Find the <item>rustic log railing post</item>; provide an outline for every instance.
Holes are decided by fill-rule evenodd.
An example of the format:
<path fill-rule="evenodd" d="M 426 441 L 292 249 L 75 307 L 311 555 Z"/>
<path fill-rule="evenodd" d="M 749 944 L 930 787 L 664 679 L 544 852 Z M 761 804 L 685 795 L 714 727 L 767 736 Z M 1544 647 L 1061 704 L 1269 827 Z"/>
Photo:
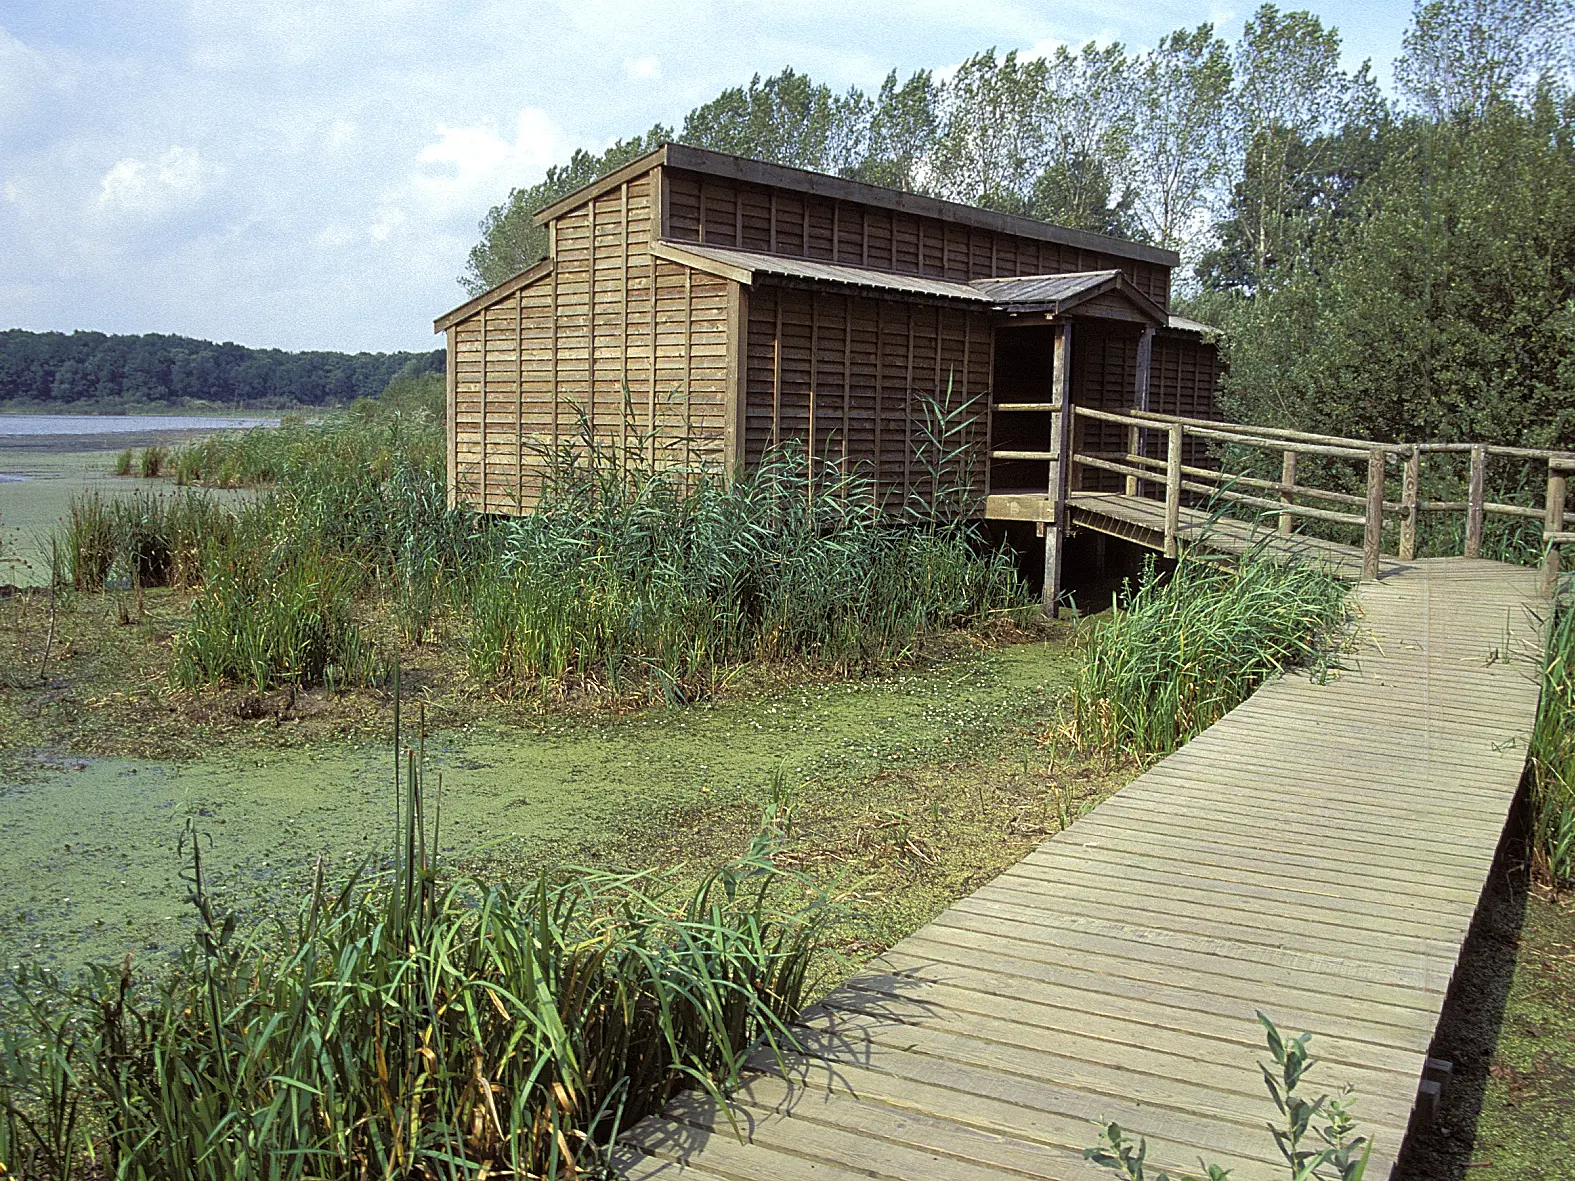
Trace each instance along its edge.
<path fill-rule="evenodd" d="M 1179 537 L 1183 428 L 1181 423 L 1173 423 L 1168 428 L 1164 530 L 1164 556 L 1168 558 L 1179 557 Z"/>
<path fill-rule="evenodd" d="M 1545 534 L 1559 534 L 1564 532 L 1564 521 L 1567 487 L 1567 473 L 1556 461 L 1550 459 L 1544 522 Z M 1556 592 L 1560 569 L 1559 542 L 1550 538 L 1545 541 L 1547 547 L 1543 567 L 1541 589 L 1543 596 L 1553 596 Z"/>
<path fill-rule="evenodd" d="M 1373 580 L 1379 577 L 1383 515 L 1383 499 L 1385 475 L 1385 454 L 1382 449 L 1374 448 L 1368 454 L 1367 491 L 1364 533 L 1363 562 L 1362 580 Z"/>
<path fill-rule="evenodd" d="M 1070 470 L 1074 462 L 1073 449 L 1075 434 L 1074 411 L 1071 394 L 1071 324 L 1063 323 L 1055 326 L 1051 368 L 1052 410 L 1050 457 L 1048 465 L 1048 520 L 1044 521 L 1045 559 L 1042 603 L 1045 613 L 1055 619 L 1062 591 L 1062 569 L 1068 521 L 1067 500 Z"/>
<path fill-rule="evenodd" d="M 1127 429 L 1127 451 L 1128 455 L 1140 454 L 1139 449 L 1140 445 L 1139 428 L 1134 422 Z M 1125 479 L 1125 495 L 1129 497 L 1136 497 L 1142 494 L 1139 479 L 1136 475 L 1128 474 Z"/>
<path fill-rule="evenodd" d="M 1419 516 L 1421 447 L 1413 446 L 1407 454 L 1404 469 L 1401 500 L 1401 528 L 1399 556 L 1403 561 L 1413 561 L 1416 556 L 1418 521 Z"/>
<path fill-rule="evenodd" d="M 1479 558 L 1483 531 L 1485 492 L 1485 476 L 1487 449 L 1485 445 L 1477 444 L 1471 447 L 1464 556 L 1468 558 Z"/>
<path fill-rule="evenodd" d="M 1281 501 L 1289 506 L 1294 504 L 1294 491 L 1297 479 L 1298 453 L 1288 449 L 1282 455 L 1282 486 Z M 1278 533 L 1283 536 L 1289 536 L 1295 531 L 1294 516 L 1291 512 L 1281 512 L 1278 517 Z"/>

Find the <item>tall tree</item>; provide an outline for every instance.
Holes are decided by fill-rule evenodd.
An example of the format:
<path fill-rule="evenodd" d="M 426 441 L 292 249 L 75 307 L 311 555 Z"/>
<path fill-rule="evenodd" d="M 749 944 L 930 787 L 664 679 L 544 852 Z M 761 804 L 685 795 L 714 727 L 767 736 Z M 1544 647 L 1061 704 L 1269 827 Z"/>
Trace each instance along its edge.
<path fill-rule="evenodd" d="M 1014 50 L 1000 59 L 993 49 L 969 57 L 942 88 L 939 109 L 939 132 L 927 175 L 930 185 L 945 198 L 1013 213 L 1027 213 L 1031 207 L 1034 181 L 1046 162 L 1042 120 L 1047 68 L 1043 59 L 1020 60 Z"/>
<path fill-rule="evenodd" d="M 1091 42 L 1075 53 L 1061 45 L 1046 61 L 1046 77 L 1038 114 L 1043 165 L 1033 187 L 1032 210 L 1034 216 L 1065 226 L 1109 233 L 1130 233 L 1138 230 L 1130 214 L 1135 195 L 1129 190 L 1116 192 L 1128 170 L 1134 124 L 1132 64 L 1120 42 L 1101 47 Z"/>
<path fill-rule="evenodd" d="M 1425 112 L 1437 120 L 1457 116 L 1481 116 L 1499 102 L 1528 98 L 1541 80 L 1568 74 L 1575 37 L 1575 5 L 1569 0 L 1431 0 L 1416 3 L 1412 24 L 1403 38 L 1403 55 L 1395 64 L 1396 83 Z"/>
<path fill-rule="evenodd" d="M 910 191 L 920 191 L 925 187 L 922 172 L 933 149 L 938 127 L 939 92 L 930 71 L 917 71 L 899 87 L 897 71 L 893 70 L 886 77 L 875 100 L 869 123 L 866 156 L 853 173 L 854 178 L 867 182 Z"/>
<path fill-rule="evenodd" d="M 1209 23 L 1192 30 L 1178 30 L 1165 37 L 1137 63 L 1131 161 L 1131 173 L 1136 194 L 1133 210 L 1147 236 L 1156 244 L 1176 248 L 1195 232 L 1223 169 L 1226 143 L 1224 121 L 1232 74 L 1228 48 Z"/>
<path fill-rule="evenodd" d="M 726 89 L 717 98 L 691 111 L 684 121 L 679 138 L 682 143 L 800 168 L 841 174 L 855 169 L 865 158 L 872 103 L 856 87 L 841 95 L 790 68 L 763 80 L 755 74 L 748 86 Z"/>
<path fill-rule="evenodd" d="M 1372 123 L 1383 108 L 1366 64 L 1352 77 L 1339 69 L 1340 40 L 1337 32 L 1306 11 L 1284 12 L 1266 3 L 1249 19 L 1234 49 L 1231 111 L 1232 167 L 1236 181 L 1234 230 L 1240 235 L 1247 258 L 1247 281 L 1255 286 L 1271 279 L 1271 270 L 1288 259 L 1304 226 L 1309 182 L 1324 170 L 1336 141 L 1334 133 L 1347 123 Z"/>

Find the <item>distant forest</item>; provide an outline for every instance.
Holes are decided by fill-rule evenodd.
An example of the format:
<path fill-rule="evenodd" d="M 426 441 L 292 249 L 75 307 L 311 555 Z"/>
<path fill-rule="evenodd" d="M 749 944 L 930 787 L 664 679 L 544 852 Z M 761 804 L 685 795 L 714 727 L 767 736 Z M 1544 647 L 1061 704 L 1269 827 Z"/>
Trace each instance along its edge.
<path fill-rule="evenodd" d="M 39 333 L 14 329 L 0 331 L 0 405 L 10 409 L 121 411 L 219 408 L 276 409 L 342 405 L 381 393 L 395 376 L 414 377 L 445 370 L 444 351 L 379 353 L 288 352 L 160 334 L 112 335 L 90 331 Z"/>
<path fill-rule="evenodd" d="M 1036 57 L 982 50 L 949 73 L 890 74 L 877 92 L 837 91 L 791 69 L 725 91 L 672 126 L 659 125 L 599 152 L 580 151 L 534 186 L 516 189 L 485 217 L 462 284 L 479 294 L 539 259 L 548 245 L 534 212 L 668 139 L 1177 248 L 1179 308 L 1219 328 L 1230 368 L 1223 393 L 1241 420 L 1381 439 L 1425 438 L 1569 447 L 1575 435 L 1575 0 L 1417 0 L 1386 95 L 1367 63 L 1347 70 L 1339 33 L 1312 12 L 1261 5 L 1229 41 L 1210 24 L 1170 32 L 1149 49 L 1092 43 Z"/>

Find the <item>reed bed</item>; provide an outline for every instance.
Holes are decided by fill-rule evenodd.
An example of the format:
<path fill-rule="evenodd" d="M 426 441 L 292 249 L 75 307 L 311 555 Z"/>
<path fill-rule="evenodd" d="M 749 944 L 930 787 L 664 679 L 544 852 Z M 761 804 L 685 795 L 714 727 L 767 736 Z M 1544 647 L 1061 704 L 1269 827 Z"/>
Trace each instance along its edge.
<path fill-rule="evenodd" d="M 392 871 L 330 884 L 320 867 L 311 893 L 291 917 L 247 928 L 217 909 L 203 879 L 200 842 L 186 844 L 196 934 L 172 971 L 151 988 L 139 988 L 129 965 L 94 968 L 77 984 L 24 970 L 12 986 L 0 1033 L 0 1160 L 11 1175 L 57 1181 L 84 1176 L 160 1181 L 438 1179 L 602 1177 L 603 1149 L 618 1133 L 691 1083 L 719 1094 L 758 1048 L 790 1045 L 787 1021 L 803 1002 L 808 965 L 822 938 L 826 913 L 821 895 L 772 861 L 774 830 L 768 827 L 746 856 L 687 889 L 667 875 L 581 871 L 544 874 L 525 889 L 445 876 L 437 864 L 439 800 L 422 797 L 418 756 L 409 752 Z"/>
<path fill-rule="evenodd" d="M 766 661 L 846 674 L 905 661 L 936 633 L 1031 609 L 1007 554 L 986 552 L 967 521 L 966 415 L 937 411 L 923 422 L 933 493 L 921 504 L 878 506 L 870 480 L 792 445 L 776 448 L 747 476 L 673 464 L 671 451 L 632 431 L 619 444 L 599 440 L 584 423 L 578 439 L 536 457 L 546 478 L 529 516 L 499 521 L 447 505 L 442 429 L 414 388 L 321 422 L 292 421 L 277 429 L 225 433 L 179 448 L 164 463 L 179 484 L 256 487 L 260 499 L 201 554 L 200 574 L 182 564 L 179 585 L 201 586 L 191 627 L 178 639 L 172 677 L 181 688 L 228 680 L 251 685 L 353 683 L 376 673 L 354 619 L 390 618 L 403 644 L 421 644 L 446 631 L 462 632 L 470 678 L 494 692 L 678 702 L 712 694 L 744 663 Z M 127 509 L 93 498 L 63 539 L 82 590 L 105 587 L 126 519 L 149 519 L 135 552 L 155 554 L 169 524 L 142 501 Z M 147 579 L 165 578 L 161 559 L 140 562 Z"/>
<path fill-rule="evenodd" d="M 656 467 L 588 440 L 558 463 L 534 513 L 500 527 L 500 557 L 478 579 L 472 604 L 470 667 L 475 678 L 498 687 L 560 692 L 575 688 L 657 700 L 683 700 L 708 694 L 739 665 L 752 660 L 792 663 L 849 674 L 905 658 L 936 631 L 965 626 L 1003 612 L 1030 610 L 1008 556 L 979 550 L 965 523 L 893 521 L 876 509 L 870 482 L 828 463 L 812 465 L 801 447 L 785 446 L 768 453 L 754 471 L 726 482 L 713 473 Z"/>
<path fill-rule="evenodd" d="M 1551 883 L 1559 888 L 1575 882 L 1575 606 L 1566 587 L 1548 622 L 1542 674 L 1541 696 L 1529 751 L 1531 820 L 1533 860 L 1537 870 Z"/>
<path fill-rule="evenodd" d="M 1232 562 L 1185 555 L 1167 580 L 1150 559 L 1137 586 L 1116 603 L 1109 618 L 1090 621 L 1085 657 L 1073 681 L 1069 725 L 1077 747 L 1145 757 L 1170 753 L 1246 699 L 1265 679 L 1294 666 L 1326 670 L 1337 655 L 1348 613 L 1349 588 L 1336 578 L 1306 565 L 1282 561 L 1259 548 Z"/>
<path fill-rule="evenodd" d="M 108 499 L 94 489 L 71 496 L 65 518 L 56 532 L 54 582 L 92 593 L 112 587 L 195 587 L 201 583 L 204 568 L 211 555 L 229 545 L 237 532 L 237 520 L 231 510 L 195 490 L 181 490 L 172 495 L 143 490 Z"/>

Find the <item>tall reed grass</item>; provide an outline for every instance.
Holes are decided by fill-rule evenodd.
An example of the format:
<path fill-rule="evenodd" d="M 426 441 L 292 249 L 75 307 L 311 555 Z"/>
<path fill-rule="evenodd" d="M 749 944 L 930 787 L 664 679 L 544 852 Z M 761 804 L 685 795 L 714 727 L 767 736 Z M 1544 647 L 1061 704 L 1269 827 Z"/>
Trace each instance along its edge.
<path fill-rule="evenodd" d="M 11 988 L 0 1037 L 0 1161 L 12 1175 L 58 1181 L 84 1176 L 160 1181 L 439 1179 L 593 1177 L 612 1137 L 689 1083 L 720 1093 L 759 1047 L 790 1044 L 786 1021 L 802 1005 L 808 965 L 824 930 L 824 906 L 803 880 L 775 866 L 769 829 L 744 857 L 686 890 L 666 875 L 577 871 L 544 874 L 526 889 L 446 876 L 437 863 L 440 800 L 423 793 L 416 752 L 407 752 L 393 870 L 330 884 L 324 871 L 294 915 L 248 929 L 217 909 L 203 875 L 200 842 L 188 842 L 190 897 L 198 916 L 197 933 L 172 970 L 150 989 L 140 988 L 128 964 L 93 969 L 80 984 L 25 970 Z"/>
<path fill-rule="evenodd" d="M 1533 858 L 1536 868 L 1557 887 L 1575 883 L 1575 605 L 1567 589 L 1559 599 L 1548 622 L 1541 679 L 1541 697 L 1529 752 L 1531 817 Z"/>
<path fill-rule="evenodd" d="M 317 553 L 262 553 L 236 545 L 209 566 L 202 592 L 193 603 L 191 623 L 175 637 L 170 679 L 179 687 L 189 689 L 221 681 L 240 681 L 261 692 L 281 684 L 337 687 L 368 683 L 382 667 L 353 618 L 354 586 L 344 565 L 334 559 Z"/>
<path fill-rule="evenodd" d="M 472 602 L 470 672 L 489 685 L 557 691 L 574 688 L 676 701 L 710 693 L 739 664 L 753 660 L 793 663 L 847 673 L 902 659 L 934 632 L 973 623 L 992 614 L 1028 609 L 1026 597 L 1006 554 L 981 551 L 963 520 L 896 521 L 878 511 L 870 482 L 826 460 L 815 463 L 795 444 L 774 449 L 751 472 L 733 477 L 652 465 L 637 446 L 625 454 L 586 438 L 571 452 L 553 458 L 544 494 L 531 515 L 499 526 L 500 559 L 478 577 Z"/>
<path fill-rule="evenodd" d="M 55 534 L 56 568 L 53 573 L 55 583 L 94 593 L 115 585 L 152 588 L 163 586 L 192 587 L 200 584 L 207 560 L 233 543 L 239 525 L 231 509 L 196 491 L 182 489 L 171 495 L 141 490 L 106 500 L 95 488 L 69 498 L 66 516 Z"/>
<path fill-rule="evenodd" d="M 1230 563 L 1186 554 L 1167 580 L 1150 559 L 1137 586 L 1115 605 L 1109 618 L 1090 621 L 1086 652 L 1072 685 L 1070 722 L 1074 741 L 1081 747 L 1143 756 L 1168 754 L 1242 702 L 1267 678 L 1291 667 L 1328 668 L 1336 653 L 1347 617 L 1349 587 L 1332 576 L 1305 565 L 1283 561 L 1259 548 Z"/>
<path fill-rule="evenodd" d="M 405 644 L 423 643 L 449 623 L 468 632 L 468 668 L 477 682 L 493 690 L 607 694 L 620 699 L 685 700 L 711 693 L 744 662 L 763 660 L 847 673 L 901 661 L 936 633 L 1029 607 L 1008 556 L 984 551 L 967 520 L 974 480 L 965 436 L 973 421 L 964 411 L 936 409 L 922 421 L 917 458 L 927 496 L 907 505 L 877 505 L 870 480 L 792 445 L 776 448 L 748 475 L 677 466 L 634 430 L 616 444 L 599 438 L 583 423 L 580 437 L 539 456 L 545 484 L 529 516 L 501 522 L 448 506 L 442 431 L 415 388 L 385 404 L 364 401 L 331 420 L 217 435 L 174 451 L 165 464 L 182 484 L 258 487 L 261 502 L 203 554 L 201 578 L 183 572 L 184 585 L 204 584 L 191 627 L 177 643 L 175 682 L 185 687 L 228 678 L 256 685 L 365 677 L 370 668 L 351 617 L 388 614 Z M 81 589 L 104 587 L 117 552 L 133 552 L 144 580 L 165 578 L 157 545 L 119 542 L 132 520 L 153 519 L 146 501 L 124 509 L 86 500 L 62 547 L 81 568 Z M 135 535 L 157 540 L 162 518 Z"/>

